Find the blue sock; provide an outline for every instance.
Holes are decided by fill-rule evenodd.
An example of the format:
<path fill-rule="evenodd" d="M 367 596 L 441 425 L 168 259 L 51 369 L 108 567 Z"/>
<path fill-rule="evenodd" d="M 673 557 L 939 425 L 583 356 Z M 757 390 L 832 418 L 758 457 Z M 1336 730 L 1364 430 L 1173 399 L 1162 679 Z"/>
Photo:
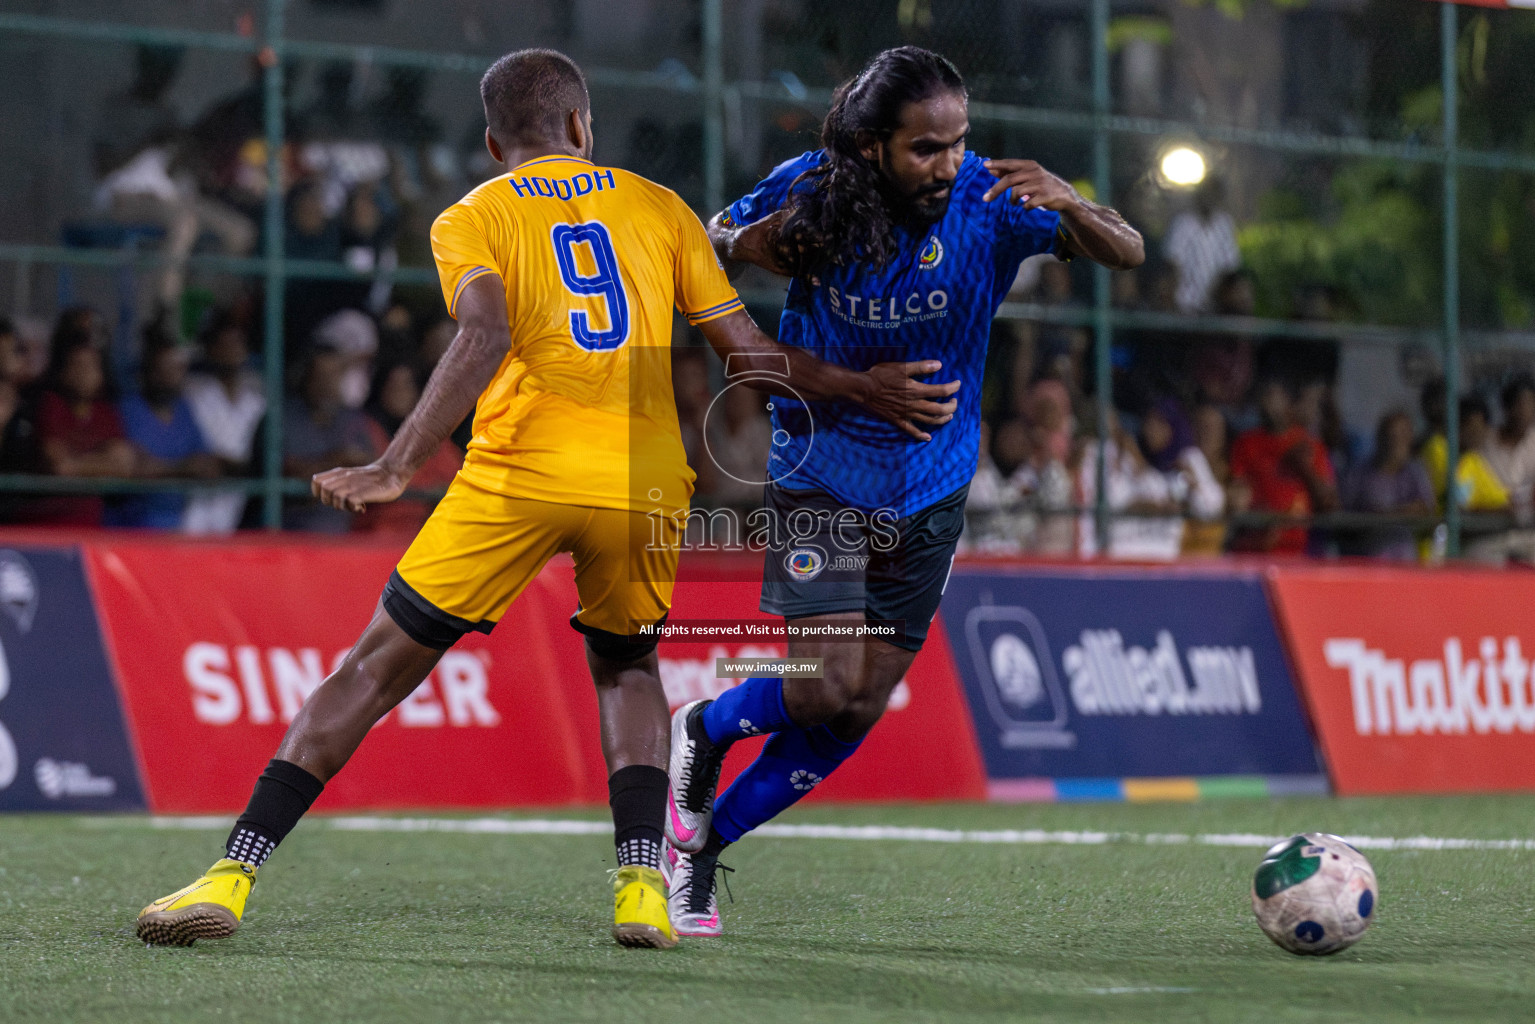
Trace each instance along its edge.
<path fill-rule="evenodd" d="M 806 729 L 796 728 L 774 734 L 764 746 L 757 759 L 742 772 L 716 803 L 712 827 L 726 842 L 735 842 L 743 835 L 775 817 L 809 792 L 857 750 L 862 741 L 844 742 L 834 736 L 827 725 L 823 724 Z"/>
<path fill-rule="evenodd" d="M 751 677 L 723 693 L 704 709 L 701 715 L 701 722 L 710 741 L 716 744 L 729 743 L 750 736 L 776 732 L 795 727 L 785 709 L 783 698 L 783 680 L 776 677 Z"/>

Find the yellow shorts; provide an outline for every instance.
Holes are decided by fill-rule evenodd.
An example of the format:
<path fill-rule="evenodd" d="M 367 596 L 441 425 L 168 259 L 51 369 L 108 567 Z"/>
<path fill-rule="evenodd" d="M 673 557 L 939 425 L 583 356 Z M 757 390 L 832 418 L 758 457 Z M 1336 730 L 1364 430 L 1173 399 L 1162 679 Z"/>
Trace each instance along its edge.
<path fill-rule="evenodd" d="M 468 630 L 488 633 L 509 606 L 557 552 L 573 553 L 580 608 L 572 624 L 578 629 L 630 637 L 663 619 L 669 610 L 676 577 L 679 547 L 677 522 L 671 517 L 614 509 L 568 505 L 504 496 L 479 487 L 458 476 L 399 563 L 385 591 L 385 605 L 400 626 L 417 641 L 432 647 L 447 647 Z"/>

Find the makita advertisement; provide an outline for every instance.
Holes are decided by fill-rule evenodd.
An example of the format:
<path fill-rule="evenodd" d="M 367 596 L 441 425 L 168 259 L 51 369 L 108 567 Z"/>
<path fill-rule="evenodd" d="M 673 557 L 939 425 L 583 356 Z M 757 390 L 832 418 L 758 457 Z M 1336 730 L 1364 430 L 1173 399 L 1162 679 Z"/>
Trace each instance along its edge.
<path fill-rule="evenodd" d="M 1336 786 L 1340 793 L 1457 792 L 1535 788 L 1535 604 L 1535 574 L 1465 570 L 1418 571 L 1363 566 L 1283 569 L 1273 575 L 1274 596 L 1291 643 L 1303 690 Z"/>
<path fill-rule="evenodd" d="M 941 609 L 970 705 L 988 774 L 994 780 L 1246 775 L 1315 777 L 1320 771 L 1259 575 L 1142 570 L 1049 570 L 1012 568 L 955 570 Z"/>
<path fill-rule="evenodd" d="M 144 801 L 78 550 L 0 548 L 0 810 L 142 810 Z"/>

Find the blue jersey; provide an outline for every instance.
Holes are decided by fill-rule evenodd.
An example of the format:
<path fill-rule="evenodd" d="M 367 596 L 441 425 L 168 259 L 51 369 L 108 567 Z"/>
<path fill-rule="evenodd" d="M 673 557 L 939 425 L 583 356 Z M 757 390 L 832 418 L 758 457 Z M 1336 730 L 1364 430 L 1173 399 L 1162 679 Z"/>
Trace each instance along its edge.
<path fill-rule="evenodd" d="M 933 440 L 920 443 L 858 405 L 803 402 L 779 397 L 771 401 L 775 442 L 768 463 L 768 476 L 783 488 L 823 490 L 850 507 L 871 511 L 888 508 L 904 517 L 925 508 L 968 483 L 976 471 L 983 376 L 991 322 L 1025 258 L 1052 250 L 1060 215 L 1043 209 L 1025 210 L 1005 195 L 986 203 L 981 198 L 996 180 L 974 153 L 967 153 L 955 180 L 945 217 L 915 234 L 898 228 L 899 254 L 882 269 L 866 263 L 824 268 L 813 288 L 796 279 L 790 286 L 778 335 L 780 342 L 805 348 L 823 360 L 861 371 L 881 362 L 938 359 L 944 366 L 933 381 L 961 380 L 956 415 L 948 424 L 929 430 Z M 751 224 L 784 205 L 797 178 L 824 158 L 819 150 L 780 164 L 753 192 L 726 209 L 729 223 Z"/>

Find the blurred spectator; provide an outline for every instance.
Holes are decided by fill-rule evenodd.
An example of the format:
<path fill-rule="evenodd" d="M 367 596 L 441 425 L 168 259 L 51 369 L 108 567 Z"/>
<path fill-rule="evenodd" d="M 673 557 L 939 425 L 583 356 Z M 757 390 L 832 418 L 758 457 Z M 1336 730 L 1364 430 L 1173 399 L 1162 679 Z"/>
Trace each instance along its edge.
<path fill-rule="evenodd" d="M 1047 369 L 1061 357 L 1073 355 L 1085 348 L 1083 331 L 1069 325 L 1043 322 L 1038 325 L 1036 347 L 1039 360 Z M 1070 264 L 1053 259 L 1040 265 L 1039 302 L 1050 306 L 1065 307 L 1076 305 Z"/>
<path fill-rule="evenodd" d="M 1435 506 L 1432 485 L 1423 466 L 1412 458 L 1413 424 L 1405 411 L 1393 411 L 1384 415 L 1379 423 L 1374 452 L 1345 473 L 1342 491 L 1342 506 L 1349 511 L 1406 515 L 1431 515 Z M 1416 556 L 1415 531 L 1408 526 L 1382 526 L 1362 531 L 1349 531 L 1340 535 L 1343 553 L 1400 560 L 1413 560 Z"/>
<path fill-rule="evenodd" d="M 1245 484 L 1234 483 L 1230 471 L 1227 424 L 1220 410 L 1210 405 L 1202 405 L 1195 409 L 1192 419 L 1192 431 L 1195 444 L 1203 457 L 1213 479 L 1221 489 L 1222 510 L 1245 511 L 1251 502 Z M 1213 519 L 1190 519 L 1185 525 L 1183 548 L 1185 555 L 1215 555 L 1223 552 L 1227 531 L 1225 521 Z"/>
<path fill-rule="evenodd" d="M 409 363 L 401 362 L 382 367 L 376 376 L 366 408 L 366 424 L 373 452 L 382 453 L 421 397 L 421 381 L 417 370 Z M 432 503 L 418 499 L 402 498 L 394 502 L 371 506 L 354 521 L 358 531 L 412 535 L 424 524 L 432 509 Z M 446 489 L 462 466 L 464 452 L 446 438 L 411 480 L 409 488 L 424 490 Z"/>
<path fill-rule="evenodd" d="M 1170 223 L 1164 246 L 1165 258 L 1177 268 L 1178 283 L 1175 295 L 1178 310 L 1186 313 L 1205 312 L 1211 307 L 1213 285 L 1224 272 L 1236 269 L 1241 262 L 1233 219 L 1221 207 L 1224 201 L 1224 188 L 1219 178 L 1211 174 L 1193 193 L 1193 209 L 1179 213 Z"/>
<path fill-rule="evenodd" d="M 342 253 L 340 224 L 327 210 L 321 185 L 315 181 L 303 181 L 294 186 L 287 199 L 287 216 L 285 230 L 285 254 L 289 259 L 334 262 L 340 260 Z M 307 278 L 289 278 L 284 285 L 285 303 L 284 330 L 288 343 L 288 357 L 294 364 L 302 360 L 302 353 L 295 347 L 311 336 L 319 323 L 355 298 L 357 289 L 346 281 L 338 288 L 336 281 Z"/>
<path fill-rule="evenodd" d="M 1216 405 L 1229 420 L 1242 412 L 1243 401 L 1251 389 L 1254 377 L 1255 347 L 1253 338 L 1243 333 L 1209 336 L 1194 342 L 1186 362 L 1198 400 Z M 1251 274 L 1242 270 L 1234 270 L 1221 275 L 1215 283 L 1213 295 L 1214 310 L 1218 315 L 1248 317 L 1254 314 L 1255 296 Z"/>
<path fill-rule="evenodd" d="M 1216 315 L 1250 317 L 1256 314 L 1256 285 L 1252 273 L 1246 269 L 1236 268 L 1222 273 L 1216 278 L 1211 290 L 1211 306 Z"/>
<path fill-rule="evenodd" d="M 994 433 L 983 428 L 977 470 L 967 502 L 970 528 L 966 545 L 974 550 L 997 553 L 1069 554 L 1072 546 L 1071 481 L 1063 461 L 1054 455 L 1055 439 L 1051 410 L 1059 410 L 1048 398 L 1041 408 L 1042 421 L 1031 423 L 1021 419 L 1005 420 Z"/>
<path fill-rule="evenodd" d="M 1419 401 L 1420 412 L 1424 422 L 1424 433 L 1418 444 L 1420 457 L 1435 437 L 1443 446 L 1447 417 L 1447 406 L 1445 380 L 1441 377 L 1430 380 L 1421 388 Z M 1442 498 L 1443 479 L 1435 487 L 1435 494 Z M 1441 460 L 1446 456 L 1441 454 Z"/>
<path fill-rule="evenodd" d="M 233 93 L 213 103 L 197 119 L 188 132 L 188 159 L 203 194 L 226 201 L 238 207 L 258 207 L 267 190 L 266 148 L 264 134 L 265 69 L 260 55 L 253 55 L 247 64 L 248 82 Z M 289 103 L 296 94 L 294 87 L 303 62 L 290 60 L 282 63 L 285 79 L 283 93 Z M 296 112 L 288 108 L 283 114 L 297 123 Z"/>
<path fill-rule="evenodd" d="M 1483 454 L 1491 435 L 1490 409 L 1480 396 L 1472 394 L 1462 397 L 1459 407 L 1459 439 L 1462 453 L 1456 470 L 1455 499 L 1467 513 L 1506 513 L 1512 508 L 1508 490 Z M 1462 554 L 1470 560 L 1501 565 L 1508 560 L 1512 536 L 1505 516 L 1503 522 L 1464 524 Z M 1442 510 L 1445 501 L 1448 455 L 1447 441 L 1442 433 L 1429 438 L 1423 448 L 1421 458 Z"/>
<path fill-rule="evenodd" d="M 1139 442 L 1121 427 L 1116 414 L 1111 420 L 1109 440 L 1103 445 L 1105 502 L 1109 511 L 1115 513 L 1108 527 L 1108 556 L 1117 559 L 1163 561 L 1176 559 L 1181 550 L 1183 526 L 1178 499 L 1169 476 L 1157 471 L 1142 456 Z M 1081 506 L 1090 510 L 1097 501 L 1099 443 L 1087 439 L 1077 475 L 1077 487 Z M 1099 551 L 1095 517 L 1085 512 L 1079 525 L 1078 550 L 1083 557 L 1094 557 Z"/>
<path fill-rule="evenodd" d="M 1194 433 L 1179 403 L 1171 399 L 1161 399 L 1143 416 L 1139 434 L 1140 451 L 1151 469 L 1166 479 L 1171 497 L 1186 517 L 1181 549 L 1186 553 L 1190 551 L 1191 529 L 1194 525 L 1218 524 L 1225 507 L 1225 493 L 1202 449 L 1195 442 Z M 1208 545 L 1208 539 L 1196 534 L 1193 538 L 1197 545 Z"/>
<path fill-rule="evenodd" d="M 344 360 L 341 385 L 342 402 L 348 409 L 361 409 L 367 401 L 373 389 L 373 360 L 378 350 L 379 342 L 378 330 L 372 318 L 355 309 L 344 309 L 326 318 L 314 331 L 314 344 L 340 354 Z"/>
<path fill-rule="evenodd" d="M 716 471 L 712 496 L 717 505 L 748 509 L 760 507 L 763 495 L 764 470 L 772 448 L 772 427 L 766 413 L 763 394 L 741 384 L 727 388 L 718 399 L 706 425 L 709 458 Z"/>
<path fill-rule="evenodd" d="M 1486 460 L 1506 488 L 1515 507 L 1528 506 L 1531 502 L 1532 488 L 1535 484 L 1535 380 L 1526 375 L 1511 380 L 1502 390 L 1501 401 L 1503 420 L 1499 427 L 1480 448 Z"/>
<path fill-rule="evenodd" d="M 110 95 L 102 102 L 92 134 L 92 158 L 98 179 L 120 168 L 148 146 L 162 143 L 173 137 L 179 125 L 175 109 L 166 99 L 166 93 L 178 74 L 185 51 L 180 46 L 157 46 L 140 44 L 135 49 L 135 76 L 127 88 Z"/>
<path fill-rule="evenodd" d="M 17 333 L 12 321 L 0 315 L 0 473 L 34 473 L 40 471 L 40 459 L 35 418 L 36 410 L 26 390 L 26 374 Z"/>
<path fill-rule="evenodd" d="M 1059 381 L 1046 379 L 1036 382 L 1030 390 L 1025 411 L 1033 456 L 1064 465 L 1070 455 L 1071 443 L 1076 427 L 1071 396 L 1066 386 Z"/>
<path fill-rule="evenodd" d="M 53 350 L 46 391 L 41 396 L 38 411 L 38 434 L 45 470 L 52 475 L 78 477 L 130 477 L 135 469 L 135 452 L 125 437 L 119 412 L 107 396 L 107 383 L 101 350 L 89 340 L 66 336 Z M 69 496 L 49 501 L 48 520 L 69 525 L 94 526 L 101 524 L 104 504 L 99 496 Z"/>
<path fill-rule="evenodd" d="M 1482 453 L 1490 434 L 1490 409 L 1480 396 L 1469 394 L 1462 397 L 1459 404 L 1459 440 L 1461 452 L 1456 474 L 1456 499 L 1464 510 L 1475 512 L 1504 511 L 1510 506 L 1508 490 Z M 1439 509 L 1445 508 L 1448 455 L 1447 439 L 1442 430 L 1426 439 L 1420 455 Z"/>
<path fill-rule="evenodd" d="M 346 139 L 358 136 L 357 125 L 358 118 L 352 103 L 353 65 L 351 61 L 333 60 L 322 65 L 318 75 L 318 94 L 310 106 L 304 110 L 300 119 L 306 136 L 315 139 Z"/>
<path fill-rule="evenodd" d="M 230 314 L 218 316 L 206 336 L 203 369 L 189 376 L 185 388 L 186 402 L 210 452 L 222 462 L 222 472 L 227 475 L 246 476 L 253 458 L 255 437 L 267 408 L 261 376 L 249 367 L 250 351 L 247 327 Z M 240 525 L 248 496 L 241 490 L 202 491 L 190 498 L 184 520 L 185 531 L 196 534 L 228 534 Z"/>
<path fill-rule="evenodd" d="M 315 474 L 335 467 L 364 465 L 376 455 L 365 417 L 343 403 L 342 384 L 347 365 L 346 356 L 318 345 L 309 352 L 302 370 L 298 393 L 287 400 L 283 417 L 284 474 L 306 481 Z M 349 530 L 352 514 L 308 500 L 291 504 L 284 512 L 284 528 L 340 534 Z"/>
<path fill-rule="evenodd" d="M 1299 391 L 1295 405 L 1295 421 L 1309 433 L 1321 441 L 1331 461 L 1337 478 L 1342 479 L 1358 463 L 1364 460 L 1370 450 L 1368 441 L 1347 430 L 1337 404 L 1334 387 L 1325 380 L 1312 380 L 1303 385 Z"/>
<path fill-rule="evenodd" d="M 163 307 L 171 310 L 179 302 L 184 284 L 185 260 L 204 232 L 217 238 L 223 251 L 233 256 L 249 253 L 257 237 L 254 224 L 237 210 L 201 194 L 193 176 L 183 165 L 175 110 L 164 98 L 178 71 L 183 50 L 179 48 L 139 46 L 135 80 L 125 93 L 108 98 L 92 143 L 99 182 L 95 204 L 120 222 L 152 225 L 165 231 L 164 249 L 170 259 L 160 275 L 157 296 Z"/>
<path fill-rule="evenodd" d="M 61 349 L 73 347 L 79 344 L 91 345 L 104 350 L 110 341 L 110 333 L 105 320 L 95 308 L 85 305 L 77 305 L 64 309 L 56 322 L 49 341 L 49 366 L 53 367 L 53 361 Z"/>
<path fill-rule="evenodd" d="M 349 304 L 381 314 L 388 305 L 392 289 L 391 275 L 399 263 L 394 241 L 396 224 L 392 210 L 385 207 L 383 193 L 375 183 L 363 183 L 354 188 L 347 197 L 340 220 L 340 245 L 344 262 L 356 272 L 376 275 L 372 281 L 342 283 L 349 294 Z"/>
<path fill-rule="evenodd" d="M 378 338 L 377 363 L 382 366 L 391 366 L 403 362 L 420 363 L 420 346 L 415 334 L 413 317 L 409 309 L 400 303 L 394 303 L 387 308 L 379 318 L 377 334 Z M 435 366 L 436 359 L 430 365 Z"/>
<path fill-rule="evenodd" d="M 962 550 L 988 550 L 993 548 L 994 525 L 997 511 L 1002 507 L 1005 481 L 992 456 L 992 432 L 990 424 L 984 421 L 980 424 L 977 467 L 970 484 L 965 505 L 966 525 L 960 544 Z"/>
<path fill-rule="evenodd" d="M 180 477 L 207 479 L 220 475 L 218 459 L 210 453 L 183 392 L 186 378 L 187 352 L 163 337 L 147 343 L 140 370 L 140 392 L 126 396 L 121 403 L 121 416 L 127 438 L 136 447 L 136 476 L 155 478 Z M 188 498 L 178 491 L 126 495 L 107 504 L 105 525 L 170 530 L 181 528 Z"/>
<path fill-rule="evenodd" d="M 1322 443 L 1294 420 L 1294 397 L 1285 382 L 1274 377 L 1260 384 L 1257 398 L 1262 425 L 1239 436 L 1232 447 L 1231 470 L 1233 478 L 1244 481 L 1251 490 L 1253 510 L 1297 517 L 1336 510 L 1338 503 L 1334 472 Z M 1306 550 L 1307 528 L 1301 525 L 1275 525 L 1261 529 L 1241 531 L 1234 539 L 1235 550 L 1298 554 Z"/>
<path fill-rule="evenodd" d="M 338 261 L 341 255 L 341 234 L 339 222 L 331 217 L 325 206 L 323 191 L 318 182 L 304 181 L 295 185 L 288 195 L 285 240 L 285 255 L 292 259 Z"/>

